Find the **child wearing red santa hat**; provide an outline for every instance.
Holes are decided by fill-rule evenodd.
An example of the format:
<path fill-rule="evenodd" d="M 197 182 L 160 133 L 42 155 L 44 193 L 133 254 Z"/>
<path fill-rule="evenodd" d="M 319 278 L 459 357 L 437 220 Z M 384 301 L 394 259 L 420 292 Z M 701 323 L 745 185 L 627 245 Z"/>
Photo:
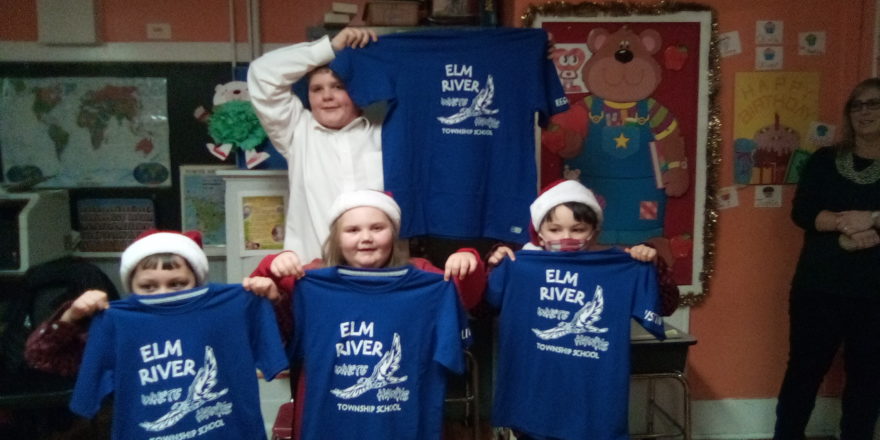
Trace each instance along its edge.
<path fill-rule="evenodd" d="M 485 267 L 476 250 L 468 248 L 458 250 L 447 259 L 444 269 L 439 269 L 424 258 L 410 258 L 405 241 L 399 240 L 401 209 L 390 195 L 377 190 L 357 190 L 339 194 L 330 208 L 330 233 L 323 246 L 322 257 L 303 266 L 295 252 L 287 251 L 265 257 L 249 278 L 242 281 L 245 288 L 275 301 L 276 317 L 284 340 L 289 341 L 293 331 L 292 293 L 297 279 L 307 275 L 305 271 L 324 267 L 340 265 L 358 268 L 381 268 L 402 266 L 408 264 L 425 271 L 444 274 L 445 278 L 455 283 L 464 307 L 470 309 L 476 306 L 482 298 L 487 278 Z M 305 378 L 300 374 L 296 388 L 296 401 L 303 402 L 305 395 Z M 293 425 L 294 432 L 299 433 L 302 425 L 303 405 L 297 405 Z"/>
<path fill-rule="evenodd" d="M 124 290 L 141 295 L 151 295 L 186 290 L 205 284 L 208 272 L 208 260 L 202 249 L 202 239 L 199 231 L 190 231 L 184 233 L 151 229 L 141 234 L 122 254 L 120 264 L 120 277 Z M 68 376 L 75 375 L 81 362 L 90 320 L 97 313 L 109 307 L 108 293 L 102 290 L 89 289 L 72 301 L 64 304 L 29 336 L 25 351 L 25 358 L 30 366 L 46 372 Z"/>
<path fill-rule="evenodd" d="M 530 207 L 531 221 L 529 227 L 531 241 L 523 246 L 523 250 L 541 250 L 553 252 L 598 251 L 606 249 L 610 246 L 599 245 L 596 240 L 601 231 L 603 216 L 602 206 L 592 191 L 577 181 L 573 180 L 559 180 L 545 187 Z M 653 261 L 657 264 L 662 264 L 655 249 L 646 245 L 638 245 L 625 249 L 633 259 L 644 262 Z M 514 251 L 506 246 L 498 246 L 491 254 L 487 262 L 491 268 L 498 265 L 506 258 L 516 260 Z M 678 297 L 677 287 L 670 277 L 658 277 L 660 290 L 670 289 Z M 513 429 L 517 438 L 526 439 L 536 438 Z"/>
<path fill-rule="evenodd" d="M 531 241 L 524 246 L 524 250 L 571 251 L 598 250 L 604 247 L 595 242 L 602 227 L 603 213 L 601 205 L 593 192 L 575 180 L 559 180 L 547 186 L 530 206 L 531 221 L 530 226 Z M 656 250 L 646 245 L 637 245 L 625 250 L 635 259 L 641 261 L 654 261 L 657 254 Z M 516 259 L 513 250 L 506 246 L 499 246 L 492 253 L 488 261 L 489 266 L 496 266 L 506 257 Z"/>
<path fill-rule="evenodd" d="M 145 438 L 177 432 L 213 432 L 205 438 L 253 438 L 264 433 L 265 427 L 260 412 L 249 409 L 260 404 L 255 372 L 258 367 L 269 381 L 288 366 L 269 302 L 243 291 L 241 285 L 207 284 L 208 260 L 201 247 L 201 234 L 150 230 L 142 234 L 122 252 L 119 271 L 123 288 L 133 294 L 123 299 L 108 303 L 106 293 L 94 290 L 83 293 L 65 310 L 59 313 L 57 322 L 48 322 L 35 332 L 34 339 L 55 337 L 57 343 L 64 331 L 57 331 L 67 325 L 67 334 L 81 341 L 88 339 L 86 345 L 56 346 L 52 352 L 51 344 L 37 344 L 43 352 L 35 357 L 36 364 L 64 358 L 81 359 L 69 408 L 74 413 L 91 419 L 102 409 L 105 396 L 114 395 L 112 438 Z M 209 421 L 194 410 L 209 402 L 215 408 L 239 408 L 222 411 Z M 210 323 L 219 319 L 227 333 L 219 332 Z M 84 321 L 90 321 L 88 329 L 81 333 Z"/>

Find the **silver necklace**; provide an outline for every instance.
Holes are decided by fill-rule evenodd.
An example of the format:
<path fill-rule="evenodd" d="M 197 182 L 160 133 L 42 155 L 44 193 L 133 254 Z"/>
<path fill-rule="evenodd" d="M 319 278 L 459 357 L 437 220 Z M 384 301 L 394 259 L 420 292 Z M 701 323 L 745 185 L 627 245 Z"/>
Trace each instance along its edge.
<path fill-rule="evenodd" d="M 838 172 L 852 182 L 863 185 L 872 184 L 880 180 L 880 160 L 873 160 L 869 166 L 860 171 L 854 169 L 854 156 L 852 152 L 836 154 L 836 168 Z"/>

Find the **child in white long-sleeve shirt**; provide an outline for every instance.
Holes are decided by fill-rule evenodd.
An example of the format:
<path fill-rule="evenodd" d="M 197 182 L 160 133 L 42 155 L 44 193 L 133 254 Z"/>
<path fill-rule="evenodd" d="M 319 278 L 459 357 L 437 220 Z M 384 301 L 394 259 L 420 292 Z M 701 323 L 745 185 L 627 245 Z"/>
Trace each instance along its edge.
<path fill-rule="evenodd" d="M 362 47 L 378 39 L 372 30 L 346 27 L 331 39 L 325 36 L 316 41 L 296 44 L 267 53 L 250 63 L 248 74 L 248 87 L 254 109 L 272 143 L 287 158 L 290 194 L 283 249 L 296 251 L 305 262 L 321 257 L 321 246 L 329 234 L 330 219 L 327 215 L 334 200 L 343 192 L 358 189 L 384 189 L 381 146 L 381 126 L 368 120 L 350 98 L 345 85 L 327 65 L 335 58 L 335 53 L 347 47 Z M 303 103 L 290 89 L 300 79 L 308 83 L 308 103 Z"/>

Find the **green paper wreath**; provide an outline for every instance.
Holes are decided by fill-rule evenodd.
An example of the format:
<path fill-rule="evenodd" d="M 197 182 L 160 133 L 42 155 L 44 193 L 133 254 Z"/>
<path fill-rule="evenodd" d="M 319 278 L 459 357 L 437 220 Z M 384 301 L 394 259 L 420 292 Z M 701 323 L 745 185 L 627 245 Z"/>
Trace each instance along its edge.
<path fill-rule="evenodd" d="M 257 146 L 261 145 L 267 136 L 258 119 L 250 102 L 246 101 L 230 101 L 215 107 L 209 121 L 208 130 L 210 135 L 217 144 L 231 144 L 245 150 L 254 150 Z"/>

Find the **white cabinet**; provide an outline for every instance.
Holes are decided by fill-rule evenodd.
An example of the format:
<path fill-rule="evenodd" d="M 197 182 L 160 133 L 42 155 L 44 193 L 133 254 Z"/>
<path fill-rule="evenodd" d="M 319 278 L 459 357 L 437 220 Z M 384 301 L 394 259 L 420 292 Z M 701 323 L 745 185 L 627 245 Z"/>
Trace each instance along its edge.
<path fill-rule="evenodd" d="M 245 249 L 243 210 L 242 198 L 258 195 L 273 195 L 283 194 L 286 202 L 288 191 L 287 170 L 220 170 L 216 173 L 224 179 L 226 188 L 225 195 L 226 230 L 226 282 L 231 283 L 239 283 L 254 270 L 265 255 L 279 252 L 279 250 L 251 250 Z M 271 428 L 279 406 L 290 399 L 290 388 L 287 379 L 268 382 L 260 380 L 261 409 L 267 434 L 271 437 Z M 284 212 L 286 216 L 286 203 Z"/>
<path fill-rule="evenodd" d="M 55 259 L 69 253 L 69 248 L 71 228 L 69 198 L 68 193 L 62 190 L 53 190 L 23 193 L 0 193 L 0 249 L 0 275 L 21 275 L 31 267 L 43 262 Z"/>
<path fill-rule="evenodd" d="M 227 282 L 232 283 L 239 283 L 255 269 L 264 256 L 280 252 L 280 250 L 254 250 L 245 248 L 243 212 L 242 198 L 260 195 L 268 195 L 272 196 L 283 195 L 286 202 L 288 193 L 287 170 L 220 170 L 216 173 L 223 178 L 226 186 L 225 199 L 226 225 L 226 242 L 227 262 L 226 266 Z M 284 212 L 286 215 L 286 203 Z"/>

